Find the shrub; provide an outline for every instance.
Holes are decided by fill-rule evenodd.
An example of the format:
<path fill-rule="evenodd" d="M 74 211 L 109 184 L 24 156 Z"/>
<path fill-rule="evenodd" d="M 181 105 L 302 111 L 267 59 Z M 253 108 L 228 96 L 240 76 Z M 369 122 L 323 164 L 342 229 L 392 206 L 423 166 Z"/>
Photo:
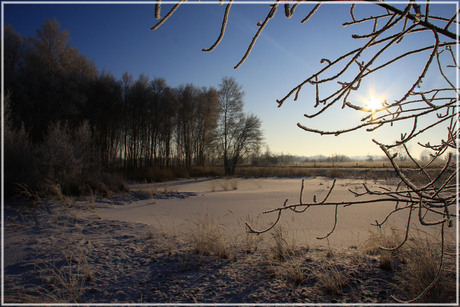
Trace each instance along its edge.
<path fill-rule="evenodd" d="M 4 131 L 4 181 L 5 197 L 12 197 L 17 191 L 18 185 L 23 187 L 26 191 L 33 184 L 37 175 L 34 165 L 34 154 L 32 144 L 30 143 L 28 134 L 23 126 L 18 130 L 14 130 L 6 120 Z"/>
<path fill-rule="evenodd" d="M 83 161 L 82 156 L 78 154 L 76 145 L 82 145 L 83 148 L 85 144 L 77 144 L 72 138 L 67 126 L 58 122 L 54 124 L 50 125 L 47 133 L 42 144 L 39 146 L 37 151 L 38 167 L 42 178 L 48 181 L 52 184 L 59 185 L 64 193 L 69 194 L 76 194 L 81 185 L 78 181 L 82 178 L 83 166 Z"/>
<path fill-rule="evenodd" d="M 18 130 L 14 130 L 9 123 L 5 125 L 5 190 L 7 198 L 15 195 L 22 196 L 26 198 L 55 197 L 59 199 L 66 195 L 73 195 L 90 194 L 94 192 L 106 195 L 113 191 L 122 191 L 127 189 L 122 178 L 117 175 L 103 173 L 101 166 L 97 162 L 96 154 L 93 148 L 89 124 L 85 122 L 71 132 L 67 125 L 59 122 L 50 125 L 43 141 L 34 147 L 31 142 L 29 136 L 24 127 Z"/>

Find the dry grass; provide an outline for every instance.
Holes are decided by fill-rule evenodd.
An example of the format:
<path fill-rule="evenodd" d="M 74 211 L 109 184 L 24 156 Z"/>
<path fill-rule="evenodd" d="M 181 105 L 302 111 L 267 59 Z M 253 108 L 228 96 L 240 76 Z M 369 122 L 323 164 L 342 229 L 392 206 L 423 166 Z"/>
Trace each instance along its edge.
<path fill-rule="evenodd" d="M 220 187 L 225 191 L 233 190 L 237 190 L 238 188 L 238 179 L 236 178 L 226 178 L 218 181 Z"/>
<path fill-rule="evenodd" d="M 227 260 L 231 256 L 229 239 L 223 226 L 219 224 L 217 218 L 211 213 L 208 210 L 204 215 L 192 223 L 191 235 L 191 240 L 195 250 L 198 254 L 206 256 L 210 255 L 214 255 Z"/>
<path fill-rule="evenodd" d="M 39 270 L 46 285 L 47 286 L 40 291 L 40 297 L 48 302 L 54 303 L 63 302 L 70 302 L 79 303 L 82 296 L 85 290 L 85 284 L 93 278 L 92 273 L 85 254 L 77 249 L 77 252 L 65 256 L 65 260 L 63 265 L 59 266 L 53 261 L 44 262 L 40 265 L 38 265 Z"/>
<path fill-rule="evenodd" d="M 224 178 L 222 179 L 212 180 L 210 184 L 211 186 L 211 191 L 213 192 L 220 191 L 224 191 L 237 190 L 238 188 L 238 179 L 236 178 Z"/>
<path fill-rule="evenodd" d="M 254 253 L 262 242 L 264 237 L 253 233 L 248 232 L 247 229 L 246 222 L 250 225 L 257 225 L 256 221 L 248 214 L 244 221 L 240 218 L 235 217 L 238 224 L 239 233 L 237 233 L 237 241 L 243 250 L 247 254 Z M 229 210 L 230 213 L 234 216 L 233 212 Z"/>
<path fill-rule="evenodd" d="M 167 233 L 164 228 L 163 224 L 156 216 L 155 219 L 158 224 L 159 235 L 155 236 L 151 231 L 147 233 L 145 238 L 150 239 L 154 237 L 159 240 L 159 243 L 149 247 L 152 248 L 155 253 L 166 253 L 170 255 L 174 254 L 177 249 L 178 243 L 179 245 L 178 237 L 176 233 L 176 229 L 173 223 L 173 229 L 172 233 Z"/>
<path fill-rule="evenodd" d="M 273 258 L 280 261 L 285 261 L 294 257 L 296 253 L 296 247 L 295 240 L 293 239 L 289 241 L 288 236 L 288 231 L 281 226 L 278 226 L 273 229 L 271 233 L 272 238 L 271 243 L 272 243 L 270 248 Z"/>
<path fill-rule="evenodd" d="M 400 248 L 395 251 L 388 251 L 380 249 L 380 246 L 392 248 L 398 246 L 402 241 L 402 234 L 393 228 L 390 233 L 372 233 L 364 245 L 366 253 L 379 256 L 379 268 L 389 271 L 395 271 L 395 260 L 399 260 L 401 266 L 396 272 L 401 286 L 407 294 L 406 299 L 413 299 L 422 293 L 435 280 L 441 261 L 441 243 L 437 241 L 434 237 L 423 236 L 421 231 L 417 231 L 411 235 L 406 243 Z M 424 296 L 420 298 L 419 302 L 424 302 L 439 303 L 452 301 L 455 296 L 456 283 L 455 276 L 454 261 L 446 261 L 452 256 L 444 255 L 444 265 L 438 281 Z"/>
<path fill-rule="evenodd" d="M 343 288 L 348 285 L 348 278 L 341 271 L 338 266 L 332 263 L 328 263 L 326 267 L 319 272 L 318 277 L 321 289 L 323 290 L 325 294 L 342 295 L 343 293 Z"/>
<path fill-rule="evenodd" d="M 429 239 L 418 236 L 419 237 L 413 238 L 406 244 L 404 249 L 400 253 L 404 260 L 405 265 L 399 278 L 403 288 L 407 291 L 409 298 L 416 297 L 434 281 L 440 265 L 441 257 L 441 248 L 440 243 Z M 425 296 L 420 299 L 420 302 L 432 303 L 449 302 L 451 298 L 455 297 L 456 289 L 455 273 L 451 266 L 444 264 L 443 270 L 440 275 L 438 282 L 427 292 Z M 445 264 L 447 259 L 444 259 Z"/>
<path fill-rule="evenodd" d="M 298 286 L 302 285 L 306 280 L 307 279 L 304 270 L 302 269 L 303 259 L 297 258 L 286 261 L 282 266 L 281 266 L 285 275 L 286 280 Z"/>
<path fill-rule="evenodd" d="M 277 279 L 278 278 L 284 280 L 288 283 L 298 286 L 300 286 L 306 282 L 307 278 L 306 272 L 303 268 L 304 260 L 300 257 L 293 257 L 285 261 L 281 262 L 270 260 L 266 262 L 266 266 L 267 276 L 269 278 Z"/>
<path fill-rule="evenodd" d="M 393 263 L 399 255 L 399 251 L 389 251 L 381 249 L 381 247 L 389 248 L 393 248 L 398 246 L 402 241 L 402 236 L 400 232 L 395 228 L 391 228 L 391 231 L 388 233 L 382 231 L 378 232 L 372 232 L 367 240 L 363 244 L 363 248 L 366 253 L 372 255 L 379 255 L 379 267 L 384 270 L 391 271 L 393 270 Z"/>

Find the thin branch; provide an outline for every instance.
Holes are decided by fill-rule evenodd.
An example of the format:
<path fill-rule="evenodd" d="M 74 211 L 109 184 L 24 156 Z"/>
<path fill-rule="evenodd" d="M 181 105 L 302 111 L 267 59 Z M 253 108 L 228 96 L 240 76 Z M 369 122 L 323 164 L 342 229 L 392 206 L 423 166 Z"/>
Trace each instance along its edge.
<path fill-rule="evenodd" d="M 278 209 L 278 214 L 277 218 L 273 224 L 264 230 L 260 231 L 255 230 L 250 224 L 246 222 L 245 224 L 248 229 L 249 234 L 250 233 L 261 234 L 269 231 L 279 222 L 282 212 L 281 208 L 279 211 Z M 288 199 L 286 199 L 284 203 L 284 206 L 286 206 Z"/>
<path fill-rule="evenodd" d="M 322 237 L 315 237 L 319 240 L 321 240 L 329 237 L 334 231 L 336 227 L 338 218 L 337 215 L 338 217 L 338 205 L 336 205 L 335 208 L 334 223 L 333 227 L 329 233 Z"/>
<path fill-rule="evenodd" d="M 301 23 L 305 23 L 306 22 L 314 15 L 321 5 L 321 3 L 316 4 L 315 6 L 309 13 L 301 22 Z"/>
<path fill-rule="evenodd" d="M 222 40 L 224 36 L 225 30 L 227 25 L 229 13 L 230 13 L 230 9 L 234 0 L 230 0 L 226 7 L 220 33 L 218 38 L 214 44 L 209 48 L 205 49 L 207 48 L 202 49 L 203 52 L 210 52 L 214 50 L 220 43 Z"/>
<path fill-rule="evenodd" d="M 186 0 L 181 0 L 176 4 L 175 4 L 173 8 L 154 26 L 150 29 L 152 30 L 156 30 L 176 11 L 182 3 L 188 1 Z M 159 12 L 158 6 L 157 9 Z M 158 3 L 157 5 L 159 5 Z"/>
<path fill-rule="evenodd" d="M 238 64 L 234 67 L 234 69 L 238 69 L 245 61 L 248 57 L 254 46 L 259 36 L 267 24 L 269 20 L 273 18 L 277 10 L 278 5 L 280 0 L 277 0 L 275 4 L 271 5 L 271 9 L 268 14 L 266 18 L 262 24 L 258 24 L 259 28 L 257 32 L 253 38 L 245 54 Z"/>
<path fill-rule="evenodd" d="M 444 35 L 457 41 L 459 40 L 459 38 L 456 33 L 451 32 L 447 30 L 434 25 L 432 23 L 422 20 L 420 20 L 416 23 L 424 27 L 432 30 Z M 399 15 L 403 15 L 405 13 L 404 12 L 391 5 L 384 3 L 381 2 L 377 0 L 363 0 L 365 1 L 372 2 L 376 3 L 376 5 L 383 7 Z M 417 21 L 417 17 L 410 13 L 405 16 L 413 21 Z"/>
<path fill-rule="evenodd" d="M 155 9 L 155 19 L 160 19 L 161 17 L 161 0 L 159 0 L 156 2 Z"/>
<path fill-rule="evenodd" d="M 407 241 L 407 240 L 409 236 L 410 225 L 412 212 L 413 210 L 413 204 L 408 208 L 410 209 L 409 212 L 406 226 L 405 237 L 404 239 L 398 246 L 391 248 L 380 246 L 379 248 L 383 250 L 390 251 L 395 251 L 402 247 Z"/>
<path fill-rule="evenodd" d="M 448 30 L 448 29 L 457 18 L 457 16 L 459 12 L 456 12 L 448 22 L 444 28 L 444 30 Z"/>

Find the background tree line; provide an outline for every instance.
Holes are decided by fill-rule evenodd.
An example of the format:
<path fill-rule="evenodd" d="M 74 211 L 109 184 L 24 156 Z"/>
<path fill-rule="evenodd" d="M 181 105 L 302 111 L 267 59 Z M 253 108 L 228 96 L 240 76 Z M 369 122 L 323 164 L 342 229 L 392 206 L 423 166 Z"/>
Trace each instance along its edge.
<path fill-rule="evenodd" d="M 82 171 L 99 173 L 108 169 L 132 170 L 150 168 L 171 168 L 178 167 L 188 169 L 197 166 L 214 165 L 221 161 L 227 175 L 233 175 L 237 164 L 245 157 L 258 148 L 262 140 L 261 121 L 254 115 L 248 115 L 243 112 L 244 89 L 232 78 L 224 77 L 218 87 L 198 87 L 190 83 L 172 89 L 163 78 L 150 79 L 143 74 L 136 80 L 127 71 L 119 81 L 110 73 L 103 71 L 99 73 L 94 63 L 69 44 L 69 32 L 61 30 L 58 20 L 46 20 L 35 36 L 22 38 L 9 24 L 4 29 L 5 121 L 5 163 L 6 182 L 23 182 L 34 170 L 38 177 L 49 178 L 57 184 L 62 184 L 64 178 L 74 172 L 64 166 L 72 161 Z M 33 162 L 13 161 L 19 157 L 18 151 L 29 146 L 33 157 L 28 159 Z M 20 138 L 28 145 L 19 145 Z"/>

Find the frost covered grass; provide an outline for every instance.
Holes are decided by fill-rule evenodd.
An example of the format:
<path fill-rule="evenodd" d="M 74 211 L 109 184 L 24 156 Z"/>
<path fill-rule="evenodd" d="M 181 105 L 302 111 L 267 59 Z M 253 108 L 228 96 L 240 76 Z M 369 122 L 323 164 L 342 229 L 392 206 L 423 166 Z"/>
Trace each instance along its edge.
<path fill-rule="evenodd" d="M 226 259 L 230 258 L 231 254 L 230 249 L 231 251 L 229 239 L 224 228 L 213 214 L 207 211 L 204 215 L 200 217 L 195 221 L 192 222 L 190 237 L 196 253 L 206 256 L 213 255 Z"/>
<path fill-rule="evenodd" d="M 423 233 L 418 237 L 411 237 L 406 246 L 397 252 L 382 251 L 379 246 L 392 247 L 399 245 L 405 234 L 389 228 L 387 232 L 373 232 L 359 244 L 338 246 L 332 235 L 328 241 L 317 241 L 315 219 L 325 221 L 325 228 L 320 230 L 320 234 L 327 232 L 330 226 L 328 212 L 309 212 L 317 215 L 307 221 L 288 219 L 268 232 L 259 235 L 247 233 L 246 222 L 258 229 L 263 229 L 272 222 L 273 216 L 257 215 L 265 208 L 277 204 L 277 198 L 286 194 L 285 179 L 252 180 L 238 179 L 238 189 L 217 193 L 210 191 L 211 180 L 193 180 L 132 186 L 132 190 L 154 195 L 165 191 L 194 191 L 194 196 L 162 198 L 141 197 L 133 192 L 110 198 L 94 193 L 88 196 L 59 200 L 53 199 L 33 207 L 27 206 L 5 205 L 5 302 L 90 303 L 232 303 L 287 303 L 336 303 L 353 304 L 395 303 L 394 298 L 409 299 L 419 294 L 433 279 L 439 264 L 440 243 Z M 455 300 L 455 248 L 446 244 L 446 250 L 451 256 L 445 258 L 443 266 L 445 270 L 437 285 L 417 302 L 451 302 Z M 307 186 L 314 191 L 322 189 L 331 182 L 326 179 L 312 179 Z M 290 197 L 295 200 L 298 196 L 296 184 Z M 302 232 L 297 228 L 297 224 L 311 230 Z"/>

